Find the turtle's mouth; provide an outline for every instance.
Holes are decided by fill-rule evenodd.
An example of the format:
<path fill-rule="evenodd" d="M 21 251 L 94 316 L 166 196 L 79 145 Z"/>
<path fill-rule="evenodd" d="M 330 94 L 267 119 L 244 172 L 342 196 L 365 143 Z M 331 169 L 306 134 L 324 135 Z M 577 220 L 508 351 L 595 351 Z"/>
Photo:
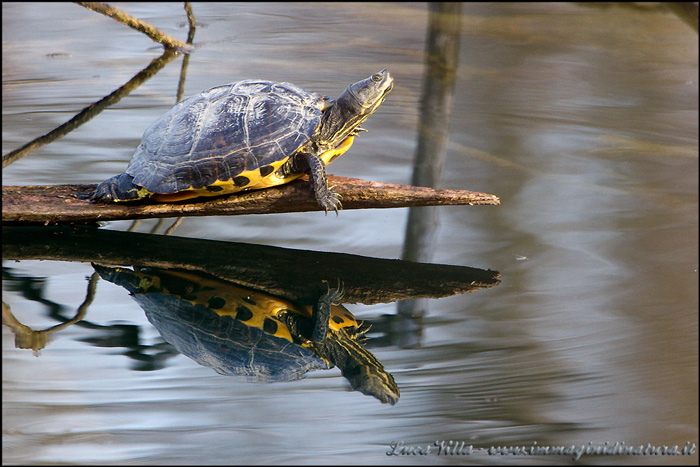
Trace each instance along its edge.
<path fill-rule="evenodd" d="M 393 79 L 392 81 L 389 85 L 383 92 L 380 98 L 374 108 L 376 111 L 376 108 L 384 102 L 386 98 L 389 93 L 393 88 L 394 84 L 393 85 Z"/>

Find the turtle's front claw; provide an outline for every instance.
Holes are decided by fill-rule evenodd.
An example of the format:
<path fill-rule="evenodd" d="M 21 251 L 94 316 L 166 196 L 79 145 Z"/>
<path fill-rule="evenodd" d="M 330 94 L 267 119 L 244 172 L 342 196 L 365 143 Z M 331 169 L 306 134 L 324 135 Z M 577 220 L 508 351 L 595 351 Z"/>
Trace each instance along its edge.
<path fill-rule="evenodd" d="M 321 198 L 316 200 L 319 202 L 320 206 L 324 208 L 326 216 L 329 210 L 334 210 L 337 216 L 339 209 L 342 209 L 342 204 L 340 200 L 341 195 L 333 191 L 333 187 L 329 187 L 326 194 Z"/>
<path fill-rule="evenodd" d="M 325 210 L 326 214 L 330 209 L 337 213 L 342 207 L 340 200 L 341 196 L 337 193 L 333 191 L 333 186 L 329 187 L 326 172 L 325 164 L 321 158 L 313 154 L 303 154 L 309 166 L 309 173 L 311 185 L 318 203 Z"/>
<path fill-rule="evenodd" d="M 342 303 L 342 299 L 344 295 L 344 287 L 342 282 L 339 277 L 337 280 L 337 285 L 335 288 L 331 288 L 329 281 L 322 281 L 326 282 L 328 289 L 326 293 L 326 299 L 333 305 L 339 305 Z"/>

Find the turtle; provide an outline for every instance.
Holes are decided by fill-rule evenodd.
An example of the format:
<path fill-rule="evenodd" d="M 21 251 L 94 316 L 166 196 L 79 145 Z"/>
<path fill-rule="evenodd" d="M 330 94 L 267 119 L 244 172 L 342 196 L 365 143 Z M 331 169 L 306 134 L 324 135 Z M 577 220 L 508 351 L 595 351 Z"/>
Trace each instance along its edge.
<path fill-rule="evenodd" d="M 329 306 L 324 338 L 316 340 L 317 329 L 314 306 L 300 304 L 275 295 L 200 272 L 146 267 L 108 267 L 92 263 L 95 269 L 103 279 L 126 288 L 144 310 L 148 319 L 168 342 L 175 346 L 178 351 L 199 363 L 225 375 L 243 375 L 252 381 L 273 382 L 299 379 L 308 371 L 338 367 L 354 389 L 393 406 L 401 395 L 391 374 L 385 371 L 383 365 L 361 344 L 369 327 L 355 318 L 339 301 L 342 295 L 340 288 L 330 288 L 319 300 L 319 307 Z"/>
<path fill-rule="evenodd" d="M 348 150 L 360 131 L 366 131 L 359 126 L 379 107 L 393 87 L 393 76 L 385 69 L 351 85 L 335 100 L 310 92 L 290 83 L 261 80 L 245 80 L 215 87 L 181 101 L 153 123 L 146 131 L 125 172 L 103 181 L 89 197 L 92 202 L 115 203 L 149 200 L 160 202 L 174 202 L 201 197 L 215 196 L 269 187 L 287 183 L 307 173 L 317 201 L 326 212 L 341 208 L 340 196 L 328 184 L 325 166 Z"/>

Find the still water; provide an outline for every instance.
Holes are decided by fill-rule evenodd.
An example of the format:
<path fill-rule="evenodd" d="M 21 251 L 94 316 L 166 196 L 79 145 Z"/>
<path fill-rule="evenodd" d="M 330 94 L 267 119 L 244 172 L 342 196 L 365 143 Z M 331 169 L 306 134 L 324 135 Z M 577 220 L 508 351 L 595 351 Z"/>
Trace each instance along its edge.
<path fill-rule="evenodd" d="M 420 303 L 425 315 L 380 344 L 376 331 L 365 345 L 395 378 L 402 395 L 394 407 L 354 391 L 338 369 L 313 371 L 301 380 L 266 384 L 218 374 L 173 350 L 124 288 L 101 279 L 83 321 L 51 334 L 45 348 L 36 352 L 16 348 L 11 328 L 3 326 L 3 463 L 107 464 L 396 463 L 599 463 L 698 464 L 697 453 L 686 456 L 517 456 L 488 455 L 488 447 L 644 445 L 687 447 L 698 440 L 698 33 L 668 10 L 654 8 L 586 7 L 574 4 L 463 4 L 459 62 L 446 159 L 440 187 L 494 193 L 502 205 L 439 207 L 431 262 L 500 272 L 500 285 Z M 198 26 L 187 72 L 185 95 L 248 77 L 287 81 L 328 96 L 337 97 L 346 86 L 386 67 L 395 78 L 394 89 L 351 150 L 328 169 L 331 174 L 392 183 L 410 183 L 419 121 L 428 10 L 425 4 L 203 4 L 192 5 Z M 161 47 L 126 27 L 74 4 L 3 3 L 3 155 L 48 132 L 125 83 L 161 53 Z M 174 103 L 181 57 L 125 98 L 73 132 L 3 170 L 3 185 L 96 183 L 123 171 L 145 128 Z M 392 259 L 401 257 L 408 209 L 341 211 L 338 217 L 319 212 L 235 217 L 186 218 L 174 233 L 180 237 Z M 3 301 L 16 320 L 39 331 L 72 317 L 85 298 L 88 277 L 95 272 L 89 262 L 3 259 Z M 181 4 L 123 4 L 122 9 L 183 40 L 188 30 Z M 344 305 L 358 318 L 373 322 L 397 313 L 396 303 L 357 304 Z M 435 443 L 443 442 L 475 447 L 473 454 L 438 455 Z M 387 456 L 392 444 L 419 453 L 431 448 L 429 455 Z M 130 223 L 114 221 L 101 228 L 124 231 Z M 148 233 L 157 221 L 142 221 L 136 231 Z M 127 254 L 137 248 L 127 240 L 121 249 Z"/>

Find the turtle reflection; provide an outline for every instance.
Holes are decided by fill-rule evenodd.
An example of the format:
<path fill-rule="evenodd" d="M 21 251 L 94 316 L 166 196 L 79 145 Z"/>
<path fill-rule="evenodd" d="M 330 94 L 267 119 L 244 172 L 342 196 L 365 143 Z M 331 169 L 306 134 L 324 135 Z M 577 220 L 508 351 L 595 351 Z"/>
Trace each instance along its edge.
<path fill-rule="evenodd" d="M 268 382 L 298 380 L 308 371 L 338 367 L 353 389 L 394 405 L 399 397 L 399 391 L 391 374 L 387 373 L 379 361 L 361 345 L 368 327 L 357 321 L 351 313 L 337 302 L 341 291 L 333 289 L 320 298 L 317 306 L 300 305 L 276 296 L 198 272 L 168 270 L 153 268 L 115 268 L 93 265 L 102 278 L 126 288 L 144 310 L 148 319 L 158 330 L 162 336 L 182 353 L 202 365 L 210 367 L 223 375 L 246 375 L 249 380 Z M 320 325 L 316 324 L 319 316 L 325 322 Z"/>

